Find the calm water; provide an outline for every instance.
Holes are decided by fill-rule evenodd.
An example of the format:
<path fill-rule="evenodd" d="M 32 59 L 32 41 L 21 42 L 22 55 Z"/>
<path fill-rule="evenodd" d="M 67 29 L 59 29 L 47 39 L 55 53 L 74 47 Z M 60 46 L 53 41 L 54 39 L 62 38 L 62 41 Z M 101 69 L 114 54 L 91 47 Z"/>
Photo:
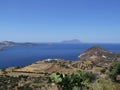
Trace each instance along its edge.
<path fill-rule="evenodd" d="M 63 58 L 69 60 L 78 60 L 78 55 L 79 55 L 84 51 L 92 46 L 97 45 L 107 50 L 115 52 L 120 52 L 120 44 L 55 44 L 51 45 L 47 45 L 33 46 L 19 46 L 9 47 L 2 51 L 0 51 L 0 68 L 4 68 L 12 66 L 24 66 L 32 63 L 36 61 L 50 58 Z"/>

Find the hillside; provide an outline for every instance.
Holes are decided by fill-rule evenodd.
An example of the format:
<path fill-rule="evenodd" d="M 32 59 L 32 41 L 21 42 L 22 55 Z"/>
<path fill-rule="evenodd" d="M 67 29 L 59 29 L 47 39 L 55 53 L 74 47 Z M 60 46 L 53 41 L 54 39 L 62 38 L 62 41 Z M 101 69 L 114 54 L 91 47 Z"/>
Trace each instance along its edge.
<path fill-rule="evenodd" d="M 86 60 L 90 61 L 94 63 L 94 65 L 103 66 L 107 66 L 108 64 L 117 60 L 117 54 L 110 51 L 108 51 L 102 48 L 97 46 L 94 46 L 90 48 L 85 51 L 80 55 L 78 56 L 81 61 L 85 61 Z"/>

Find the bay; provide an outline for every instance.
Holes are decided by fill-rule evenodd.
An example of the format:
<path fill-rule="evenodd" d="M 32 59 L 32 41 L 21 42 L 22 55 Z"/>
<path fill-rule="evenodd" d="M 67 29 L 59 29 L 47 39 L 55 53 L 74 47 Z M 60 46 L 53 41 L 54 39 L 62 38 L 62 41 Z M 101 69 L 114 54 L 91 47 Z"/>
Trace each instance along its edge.
<path fill-rule="evenodd" d="M 67 60 L 79 60 L 78 57 L 80 54 L 89 48 L 93 46 L 99 46 L 105 49 L 116 53 L 120 52 L 120 44 L 102 44 L 98 43 L 100 44 L 90 43 L 85 43 L 83 44 L 53 44 L 49 45 L 49 44 L 44 45 L 32 46 L 18 46 L 8 47 L 6 48 L 2 51 L 0 51 L 0 68 L 4 68 L 14 66 L 25 66 L 35 62 L 39 60 L 47 59 L 51 58 L 55 59 L 53 58 L 59 58 Z"/>

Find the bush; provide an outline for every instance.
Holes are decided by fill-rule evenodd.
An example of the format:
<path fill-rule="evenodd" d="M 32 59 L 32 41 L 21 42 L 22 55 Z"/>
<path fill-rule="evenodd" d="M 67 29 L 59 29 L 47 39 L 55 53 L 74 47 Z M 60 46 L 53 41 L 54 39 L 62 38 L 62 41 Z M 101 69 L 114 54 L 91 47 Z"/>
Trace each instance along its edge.
<path fill-rule="evenodd" d="M 113 69 L 111 70 L 110 77 L 112 80 L 118 82 L 116 79 L 117 75 L 120 75 L 120 62 L 118 62 L 113 65 Z M 120 82 L 120 81 L 119 80 L 119 82 Z"/>
<path fill-rule="evenodd" d="M 96 75 L 91 72 L 89 72 L 77 71 L 76 73 L 70 74 L 72 75 L 66 74 L 66 75 L 58 73 L 53 73 L 55 74 L 50 75 L 50 82 L 54 83 L 63 90 L 73 90 L 73 88 L 78 88 L 78 90 L 82 90 L 86 88 L 87 90 L 89 87 L 88 83 L 91 82 L 96 79 Z"/>
<path fill-rule="evenodd" d="M 106 70 L 105 68 L 104 68 L 99 71 L 103 74 L 105 74 Z"/>
<path fill-rule="evenodd" d="M 89 82 L 93 82 L 96 78 L 96 74 L 95 74 L 91 72 L 86 72 L 85 74 L 85 78 L 87 78 Z"/>

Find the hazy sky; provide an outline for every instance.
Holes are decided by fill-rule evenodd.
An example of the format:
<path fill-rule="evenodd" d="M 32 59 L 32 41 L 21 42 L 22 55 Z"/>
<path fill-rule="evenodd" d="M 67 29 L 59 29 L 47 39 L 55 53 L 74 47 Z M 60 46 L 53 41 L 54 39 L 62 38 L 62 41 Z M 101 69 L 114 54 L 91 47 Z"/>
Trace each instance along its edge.
<path fill-rule="evenodd" d="M 8 40 L 12 41 L 25 42 L 25 41 L 32 42 L 32 41 L 37 42 L 48 42 L 52 41 L 52 42 L 64 40 L 74 39 L 78 39 L 82 41 L 83 42 L 101 42 L 116 43 L 120 43 L 120 0 L 0 0 L 0 41 Z"/>

